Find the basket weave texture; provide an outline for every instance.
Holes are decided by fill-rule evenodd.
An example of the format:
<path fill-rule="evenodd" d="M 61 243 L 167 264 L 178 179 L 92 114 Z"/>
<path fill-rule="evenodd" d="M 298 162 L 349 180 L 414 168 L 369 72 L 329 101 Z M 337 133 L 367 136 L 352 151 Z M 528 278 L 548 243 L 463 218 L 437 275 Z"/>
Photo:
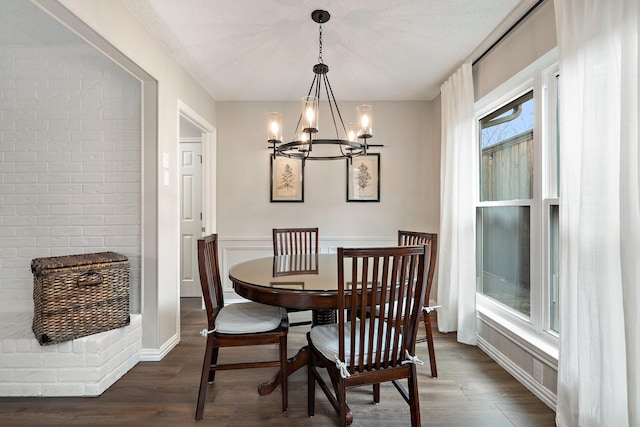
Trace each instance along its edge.
<path fill-rule="evenodd" d="M 31 265 L 34 281 L 34 315 L 32 328 L 36 338 L 41 345 L 49 345 L 125 326 L 130 323 L 129 312 L 129 262 L 126 256 L 113 252 L 96 253 L 32 259 Z"/>

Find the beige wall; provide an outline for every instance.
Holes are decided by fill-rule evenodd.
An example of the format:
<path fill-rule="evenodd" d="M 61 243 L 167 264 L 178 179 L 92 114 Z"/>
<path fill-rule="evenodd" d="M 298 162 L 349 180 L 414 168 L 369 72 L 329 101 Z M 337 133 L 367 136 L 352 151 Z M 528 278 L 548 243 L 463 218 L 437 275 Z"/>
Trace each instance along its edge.
<path fill-rule="evenodd" d="M 475 99 L 478 100 L 509 79 L 556 46 L 557 42 L 553 1 L 547 0 L 534 11 L 515 29 L 480 60 L 476 62 L 473 68 Z"/>
<path fill-rule="evenodd" d="M 308 161 L 305 166 L 304 203 L 270 203 L 270 151 L 266 142 L 266 118 L 269 111 L 281 111 L 283 115 L 284 139 L 290 139 L 300 111 L 299 102 L 217 102 L 218 162 L 217 191 L 218 199 L 217 220 L 221 258 L 221 268 L 227 302 L 238 298 L 226 276 L 226 270 L 235 264 L 253 258 L 272 255 L 271 229 L 275 227 L 296 226 L 319 226 L 321 252 L 335 252 L 337 247 L 396 245 L 398 229 L 403 229 L 439 232 L 439 195 L 440 133 L 439 114 L 439 103 L 427 102 L 372 102 L 374 121 L 374 138 L 369 142 L 385 146 L 370 151 L 380 153 L 380 173 L 381 185 L 380 202 L 355 203 L 346 201 L 346 160 Z M 338 101 L 344 121 L 354 120 L 356 106 L 361 103 Z M 326 117 L 321 108 L 320 137 L 332 137 L 326 133 Z"/>
<path fill-rule="evenodd" d="M 432 102 L 373 102 L 375 130 L 371 143 L 385 146 L 370 150 L 381 154 L 381 194 L 379 203 L 346 203 L 346 161 L 307 161 L 305 166 L 304 203 L 270 203 L 270 153 L 266 141 L 266 119 L 268 111 L 279 110 L 283 112 L 284 138 L 291 137 L 299 112 L 299 102 L 217 102 L 218 159 L 218 232 L 222 239 L 237 238 L 270 238 L 272 227 L 297 226 L 319 226 L 321 238 L 390 237 L 395 240 L 398 228 L 437 231 L 439 223 L 439 140 L 432 140 Z M 343 117 L 355 116 L 356 102 L 340 102 L 339 106 Z"/>

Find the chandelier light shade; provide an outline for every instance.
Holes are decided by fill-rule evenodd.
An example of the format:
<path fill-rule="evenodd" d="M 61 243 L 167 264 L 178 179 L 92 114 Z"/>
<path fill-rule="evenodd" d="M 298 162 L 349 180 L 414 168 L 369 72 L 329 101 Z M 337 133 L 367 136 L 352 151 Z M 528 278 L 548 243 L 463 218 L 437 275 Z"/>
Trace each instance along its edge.
<path fill-rule="evenodd" d="M 282 114 L 279 112 L 269 112 L 268 115 L 268 142 L 273 144 L 274 143 L 280 143 L 282 140 Z"/>
<path fill-rule="evenodd" d="M 372 107 L 369 105 L 361 105 L 357 107 L 357 115 L 359 127 L 358 132 L 358 138 L 364 138 L 365 140 L 373 136 L 372 124 L 373 120 L 372 111 Z"/>
<path fill-rule="evenodd" d="M 312 96 L 307 96 L 302 99 L 302 109 L 301 113 L 302 129 L 303 132 L 308 134 L 311 133 L 317 133 L 318 131 L 319 102 L 319 98 Z"/>
<path fill-rule="evenodd" d="M 311 15 L 313 21 L 319 24 L 319 62 L 313 66 L 314 77 L 307 96 L 302 98 L 301 111 L 293 138 L 288 142 L 284 142 L 282 136 L 283 121 L 281 112 L 268 112 L 268 142 L 272 151 L 272 157 L 280 156 L 305 160 L 322 160 L 349 159 L 362 155 L 366 155 L 369 147 L 382 147 L 382 145 L 373 145 L 368 143 L 369 139 L 373 137 L 373 117 L 371 105 L 361 105 L 357 107 L 357 121 L 345 125 L 327 76 L 330 67 L 323 62 L 322 53 L 322 24 L 330 20 L 329 12 L 322 10 L 315 10 Z M 320 137 L 319 112 L 323 94 L 328 104 L 329 116 L 333 123 L 334 136 L 330 138 Z"/>
<path fill-rule="evenodd" d="M 356 123 L 352 122 L 349 122 L 347 129 L 347 137 L 348 141 L 352 142 L 356 142 L 358 137 L 358 131 Z"/>

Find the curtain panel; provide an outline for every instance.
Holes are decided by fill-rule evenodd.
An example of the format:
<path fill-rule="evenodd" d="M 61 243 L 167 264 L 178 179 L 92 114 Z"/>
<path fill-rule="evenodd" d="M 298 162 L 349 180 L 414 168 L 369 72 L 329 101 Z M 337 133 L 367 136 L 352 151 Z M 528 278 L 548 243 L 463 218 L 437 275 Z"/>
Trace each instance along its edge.
<path fill-rule="evenodd" d="M 640 426 L 639 366 L 640 352 L 640 191 L 638 138 L 639 108 L 639 6 L 637 0 L 555 0 L 555 7 L 560 63 L 560 145 L 561 209 L 560 218 L 561 240 L 560 351 L 558 382 L 557 425 L 562 426 Z"/>
<path fill-rule="evenodd" d="M 441 180 L 441 200 L 438 277 L 438 301 L 442 306 L 438 311 L 438 327 L 441 332 L 457 331 L 457 340 L 463 343 L 475 345 L 477 341 L 476 330 L 475 227 L 475 207 L 477 180 L 476 141 L 477 137 L 474 110 L 474 96 L 471 63 L 464 63 L 441 87 L 442 119 Z"/>

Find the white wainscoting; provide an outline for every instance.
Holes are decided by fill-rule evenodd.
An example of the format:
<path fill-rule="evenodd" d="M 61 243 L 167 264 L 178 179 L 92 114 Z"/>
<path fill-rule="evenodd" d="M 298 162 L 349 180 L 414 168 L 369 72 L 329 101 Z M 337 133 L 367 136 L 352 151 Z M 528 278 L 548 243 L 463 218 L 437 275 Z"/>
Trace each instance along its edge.
<path fill-rule="evenodd" d="M 557 356 L 551 356 L 530 342 L 524 339 L 513 331 L 478 310 L 477 314 L 478 336 L 478 347 L 486 353 L 554 411 L 556 410 L 557 390 Z"/>

